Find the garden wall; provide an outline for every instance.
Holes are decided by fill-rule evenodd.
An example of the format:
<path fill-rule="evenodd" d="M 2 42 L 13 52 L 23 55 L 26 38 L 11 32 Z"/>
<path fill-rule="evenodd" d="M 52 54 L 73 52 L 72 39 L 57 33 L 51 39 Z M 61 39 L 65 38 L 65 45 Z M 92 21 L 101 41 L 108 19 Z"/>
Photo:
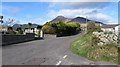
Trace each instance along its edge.
<path fill-rule="evenodd" d="M 33 33 L 28 33 L 25 35 L 2 35 L 2 46 L 8 45 L 16 43 L 18 43 L 28 41 L 36 39 L 35 38 Z"/>
<path fill-rule="evenodd" d="M 112 44 L 117 44 L 118 45 L 119 40 L 118 35 L 117 35 L 114 33 L 110 33 L 98 32 L 93 32 L 93 36 L 98 37 L 96 38 L 100 38 L 99 39 L 98 45 L 104 45 L 114 43 Z"/>

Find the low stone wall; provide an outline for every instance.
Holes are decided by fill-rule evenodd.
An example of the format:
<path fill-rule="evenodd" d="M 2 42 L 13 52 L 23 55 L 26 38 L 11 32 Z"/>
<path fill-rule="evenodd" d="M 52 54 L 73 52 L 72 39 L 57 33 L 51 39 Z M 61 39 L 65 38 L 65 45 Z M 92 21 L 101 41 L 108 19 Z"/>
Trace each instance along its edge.
<path fill-rule="evenodd" d="M 106 34 L 103 32 L 93 32 L 93 36 L 97 37 L 98 39 L 99 37 L 99 41 L 97 45 L 104 45 L 113 43 L 118 45 L 119 40 L 118 35 L 117 35 L 114 33 L 110 34 Z"/>
<path fill-rule="evenodd" d="M 33 33 L 28 33 L 25 35 L 2 35 L 2 46 L 11 44 L 23 42 L 28 41 L 36 39 L 35 38 Z"/>

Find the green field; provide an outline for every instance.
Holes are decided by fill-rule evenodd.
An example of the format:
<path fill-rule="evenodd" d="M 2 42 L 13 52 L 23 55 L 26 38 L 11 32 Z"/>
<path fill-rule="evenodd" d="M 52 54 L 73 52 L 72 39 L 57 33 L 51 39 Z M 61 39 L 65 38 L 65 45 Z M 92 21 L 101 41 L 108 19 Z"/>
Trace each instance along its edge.
<path fill-rule="evenodd" d="M 115 44 L 110 44 L 102 46 L 99 46 L 95 44 L 93 45 L 90 44 L 94 41 L 91 40 L 92 34 L 88 33 L 90 34 L 86 34 L 77 38 L 72 44 L 70 47 L 71 51 L 76 54 L 80 56 L 85 57 L 90 60 L 97 61 L 104 61 L 105 62 L 116 63 L 117 65 L 118 61 L 118 53 L 117 50 L 118 52 L 118 48 L 119 47 L 115 46 Z"/>

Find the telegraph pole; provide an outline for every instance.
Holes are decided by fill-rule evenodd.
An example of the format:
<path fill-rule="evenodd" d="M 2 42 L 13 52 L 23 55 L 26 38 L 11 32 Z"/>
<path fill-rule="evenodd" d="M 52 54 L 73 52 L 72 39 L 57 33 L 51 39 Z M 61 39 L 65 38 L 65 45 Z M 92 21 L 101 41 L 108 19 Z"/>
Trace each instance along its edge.
<path fill-rule="evenodd" d="M 87 15 L 86 18 L 86 24 L 85 33 L 87 33 Z"/>

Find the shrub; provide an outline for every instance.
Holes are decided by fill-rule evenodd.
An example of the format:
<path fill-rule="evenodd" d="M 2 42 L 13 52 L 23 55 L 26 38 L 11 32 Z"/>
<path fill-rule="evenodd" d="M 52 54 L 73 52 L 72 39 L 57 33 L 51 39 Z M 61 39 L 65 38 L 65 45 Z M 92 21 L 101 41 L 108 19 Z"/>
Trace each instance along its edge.
<path fill-rule="evenodd" d="M 24 31 L 20 30 L 19 31 L 18 30 L 16 34 L 21 35 L 24 33 L 22 32 Z"/>
<path fill-rule="evenodd" d="M 16 29 L 17 33 L 15 34 L 23 34 L 23 30 L 20 28 L 18 28 Z"/>
<path fill-rule="evenodd" d="M 12 34 L 10 35 L 17 34 L 12 30 L 8 30 L 7 34 Z"/>
<path fill-rule="evenodd" d="M 43 29 L 44 33 L 49 34 L 55 34 L 56 32 L 56 30 L 52 27 L 49 25 L 45 25 L 42 27 L 42 31 Z"/>
<path fill-rule="evenodd" d="M 97 45 L 100 41 L 100 39 L 94 35 L 92 35 L 91 40 L 91 44 L 92 46 Z"/>
<path fill-rule="evenodd" d="M 95 22 L 91 21 L 89 21 L 87 25 L 87 29 L 88 33 L 91 32 L 97 31 L 98 32 L 102 32 L 101 27 L 100 25 L 96 25 Z"/>
<path fill-rule="evenodd" d="M 81 31 L 80 24 L 78 23 L 76 23 L 77 27 L 76 31 L 77 29 L 77 31 Z"/>
<path fill-rule="evenodd" d="M 113 34 L 113 32 L 112 31 L 108 32 L 106 32 L 108 31 L 104 32 L 104 34 Z"/>
<path fill-rule="evenodd" d="M 109 34 L 113 34 L 113 32 L 111 31 L 109 32 L 107 33 Z"/>
<path fill-rule="evenodd" d="M 31 29 L 32 23 L 28 23 L 28 29 Z"/>
<path fill-rule="evenodd" d="M 90 20 L 87 24 L 87 31 L 89 32 L 93 32 L 94 31 L 96 27 L 95 28 L 95 23 L 91 21 Z"/>
<path fill-rule="evenodd" d="M 16 34 L 15 31 L 14 32 L 12 27 L 8 27 L 7 35 L 8 34 Z"/>
<path fill-rule="evenodd" d="M 69 35 L 74 34 L 79 31 L 80 31 L 80 24 L 76 23 L 66 23 L 62 21 L 60 21 L 55 23 L 49 22 L 48 22 L 45 24 L 44 24 L 42 28 L 44 32 L 49 34 L 51 33 L 51 34 L 64 35 L 62 36 L 66 35 Z M 49 30 L 50 28 L 51 30 L 52 31 Z M 49 28 L 49 29 L 48 30 L 48 28 Z M 48 32 L 49 32 L 50 33 L 48 33 Z"/>
<path fill-rule="evenodd" d="M 74 34 L 77 30 L 78 27 L 77 24 L 73 23 L 71 23 L 67 25 L 68 29 L 67 27 L 69 33 L 72 34 Z"/>
<path fill-rule="evenodd" d="M 41 37 L 40 36 L 41 29 L 39 29 L 36 35 L 37 37 Z"/>
<path fill-rule="evenodd" d="M 57 34 L 67 35 L 71 35 L 76 33 L 76 32 L 80 30 L 80 25 L 76 23 L 65 23 L 61 21 L 62 22 L 58 22 L 57 25 Z"/>
<path fill-rule="evenodd" d="M 100 32 L 104 32 L 101 30 L 101 26 L 99 25 L 97 25 L 95 31 Z"/>

